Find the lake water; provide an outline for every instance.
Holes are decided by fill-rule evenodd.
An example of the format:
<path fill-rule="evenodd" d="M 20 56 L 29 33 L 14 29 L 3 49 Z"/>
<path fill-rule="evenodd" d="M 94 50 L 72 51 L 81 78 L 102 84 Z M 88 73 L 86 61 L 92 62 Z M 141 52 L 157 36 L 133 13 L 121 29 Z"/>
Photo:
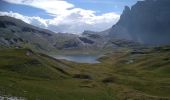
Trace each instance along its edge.
<path fill-rule="evenodd" d="M 54 58 L 58 59 L 62 59 L 75 62 L 80 63 L 92 63 L 90 64 L 100 63 L 100 62 L 96 60 L 100 57 L 99 56 L 91 55 L 58 55 L 54 57 Z"/>

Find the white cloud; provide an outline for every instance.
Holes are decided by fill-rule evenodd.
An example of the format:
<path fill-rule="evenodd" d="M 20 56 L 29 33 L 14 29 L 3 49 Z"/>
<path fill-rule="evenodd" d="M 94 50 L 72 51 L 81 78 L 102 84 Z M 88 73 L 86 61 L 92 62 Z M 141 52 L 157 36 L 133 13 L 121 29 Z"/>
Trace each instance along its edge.
<path fill-rule="evenodd" d="M 42 9 L 46 11 L 48 13 L 55 15 L 66 15 L 68 13 L 68 9 L 70 9 L 74 7 L 74 5 L 65 1 L 61 0 L 2 0 L 7 2 L 10 3 L 24 5 L 30 6 Z"/>
<path fill-rule="evenodd" d="M 38 17 L 33 16 L 31 17 L 22 15 L 18 13 L 12 12 L 0 12 L 0 15 L 6 15 L 20 19 L 28 23 L 45 28 L 49 29 L 56 32 L 64 32 L 79 33 L 85 30 L 100 31 L 104 30 L 110 27 L 117 22 L 120 16 L 120 15 L 117 14 L 113 12 L 106 13 L 101 15 L 96 15 L 96 12 L 92 10 L 88 10 L 80 8 L 76 8 L 74 5 L 63 0 L 3 0 L 9 3 L 19 4 L 24 5 L 30 6 L 42 9 L 54 17 L 53 19 L 45 19 Z"/>
<path fill-rule="evenodd" d="M 0 16 L 8 16 L 12 17 L 23 20 L 24 21 L 27 23 L 31 23 L 30 22 L 27 18 L 24 17 L 26 16 L 20 15 L 22 14 L 11 12 L 13 11 L 8 12 L 4 12 L 0 11 Z"/>
<path fill-rule="evenodd" d="M 8 16 L 23 20 L 25 22 L 29 24 L 30 24 L 44 28 L 45 28 L 49 25 L 47 25 L 47 20 L 43 19 L 39 17 L 34 17 L 36 16 L 31 17 L 25 16 L 18 13 L 12 12 L 13 11 L 8 12 L 4 12 L 0 11 L 0 16 Z"/>

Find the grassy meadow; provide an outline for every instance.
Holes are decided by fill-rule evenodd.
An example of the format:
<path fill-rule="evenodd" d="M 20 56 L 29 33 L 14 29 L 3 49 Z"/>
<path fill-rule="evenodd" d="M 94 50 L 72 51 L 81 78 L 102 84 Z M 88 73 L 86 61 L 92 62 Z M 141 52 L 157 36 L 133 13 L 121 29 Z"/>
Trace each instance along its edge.
<path fill-rule="evenodd" d="M 28 49 L 1 48 L 0 51 L 0 96 L 9 96 L 22 97 L 27 100 L 169 100 L 170 98 L 170 47 L 162 47 L 152 48 L 138 52 L 130 50 L 126 52 L 122 52 L 108 53 L 103 57 L 98 60 L 102 63 L 96 64 L 83 64 L 71 62 L 63 60 L 57 60 L 44 54 L 38 53 Z"/>

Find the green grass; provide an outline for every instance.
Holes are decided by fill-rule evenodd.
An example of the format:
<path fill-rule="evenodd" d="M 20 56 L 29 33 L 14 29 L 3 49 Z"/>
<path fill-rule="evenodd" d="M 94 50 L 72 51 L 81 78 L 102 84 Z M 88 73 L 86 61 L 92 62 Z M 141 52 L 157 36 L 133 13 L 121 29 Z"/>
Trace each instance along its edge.
<path fill-rule="evenodd" d="M 166 49 L 170 47 L 165 47 L 163 48 L 149 49 L 149 52 L 145 54 L 131 54 L 130 51 L 121 53 L 115 53 L 109 54 L 104 57 L 100 58 L 101 63 L 97 64 L 82 64 L 70 62 L 63 60 L 56 60 L 46 55 L 33 52 L 28 49 L 0 49 L 0 95 L 10 95 L 19 97 L 23 97 L 29 100 L 33 100 L 37 99 L 44 100 L 169 100 L 170 98 L 170 50 Z M 85 75 L 91 78 L 74 78 L 75 75 Z M 29 55 L 27 54 L 29 51 Z"/>

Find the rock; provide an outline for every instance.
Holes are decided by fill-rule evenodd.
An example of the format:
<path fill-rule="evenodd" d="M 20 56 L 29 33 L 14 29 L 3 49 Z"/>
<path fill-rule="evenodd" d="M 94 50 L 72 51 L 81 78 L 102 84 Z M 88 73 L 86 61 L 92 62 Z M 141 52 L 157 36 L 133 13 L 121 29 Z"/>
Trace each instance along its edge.
<path fill-rule="evenodd" d="M 165 45 L 170 44 L 170 5 L 170 0 L 147 0 L 143 1 L 138 1 L 135 5 L 130 8 L 126 6 L 124 10 L 122 15 L 121 15 L 120 19 L 116 25 L 113 25 L 113 26 L 110 31 L 110 36 L 120 38 L 131 40 L 145 44 L 154 45 Z"/>
<path fill-rule="evenodd" d="M 102 80 L 103 83 L 111 83 L 115 82 L 115 79 L 117 78 L 113 77 L 108 77 Z"/>
<path fill-rule="evenodd" d="M 73 78 L 84 79 L 91 80 L 92 79 L 91 76 L 84 74 L 77 74 L 73 75 Z"/>

